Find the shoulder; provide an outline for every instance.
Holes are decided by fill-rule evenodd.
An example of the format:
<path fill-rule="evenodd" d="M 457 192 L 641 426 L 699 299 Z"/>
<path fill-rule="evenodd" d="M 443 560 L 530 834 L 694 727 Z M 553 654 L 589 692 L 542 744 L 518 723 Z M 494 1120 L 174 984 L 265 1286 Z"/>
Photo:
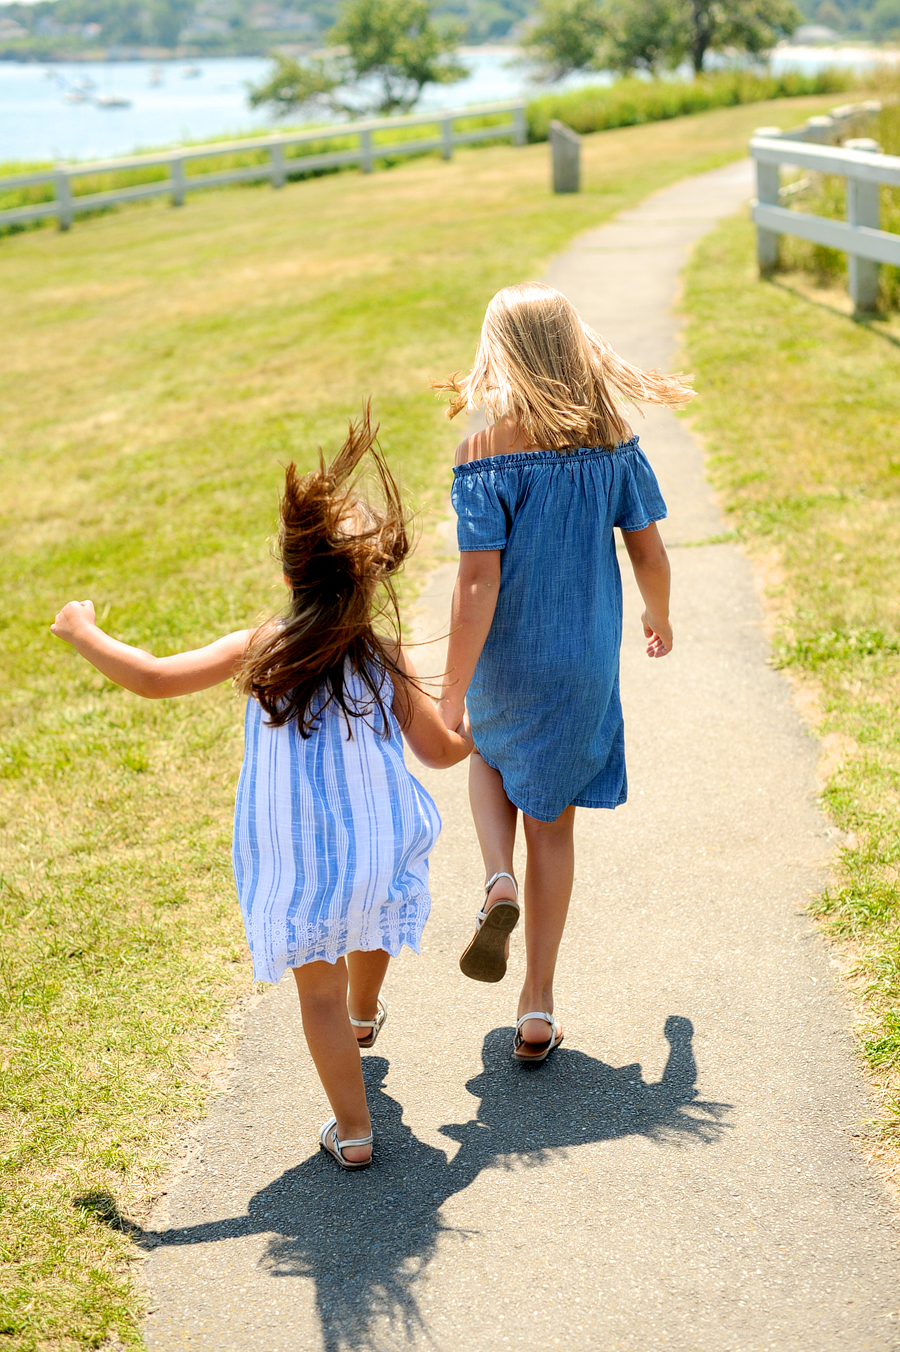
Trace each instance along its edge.
<path fill-rule="evenodd" d="M 456 449 L 454 464 L 458 466 L 482 459 L 491 457 L 495 453 L 493 447 L 493 428 L 487 428 L 474 433 L 462 441 Z"/>

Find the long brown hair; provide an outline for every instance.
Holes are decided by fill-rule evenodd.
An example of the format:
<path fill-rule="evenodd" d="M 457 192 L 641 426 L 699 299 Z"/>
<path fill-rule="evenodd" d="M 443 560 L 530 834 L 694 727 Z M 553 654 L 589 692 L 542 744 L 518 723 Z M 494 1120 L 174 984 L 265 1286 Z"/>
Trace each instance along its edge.
<path fill-rule="evenodd" d="M 277 553 L 291 591 L 290 607 L 280 620 L 267 622 L 254 633 L 235 682 L 240 690 L 258 700 L 273 726 L 296 720 L 303 738 L 315 730 L 318 716 L 331 704 L 342 710 L 351 736 L 350 718 L 369 717 L 378 709 L 386 731 L 385 673 L 402 682 L 407 679 L 397 663 L 400 627 L 394 579 L 411 549 L 408 526 L 399 491 L 376 441 L 378 426 L 372 428 L 368 403 L 358 424 L 351 421 L 346 441 L 327 468 L 320 448 L 318 470 L 300 476 L 294 463 L 287 467 L 280 507 Z M 368 453 L 381 500 L 377 506 L 358 495 L 354 473 Z M 347 669 L 359 675 L 369 698 L 361 705 L 346 690 Z M 385 621 L 396 637 L 396 644 L 374 632 L 375 621 Z"/>
<path fill-rule="evenodd" d="M 487 308 L 473 368 L 465 377 L 432 382 L 434 387 L 451 393 L 448 416 L 484 405 L 491 423 L 510 416 L 521 428 L 529 445 L 546 449 L 566 449 L 578 446 L 612 448 L 632 435 L 622 411 L 623 403 L 647 402 L 675 409 L 686 405 L 694 395 L 688 378 L 641 370 L 624 361 L 601 336 L 583 322 L 576 309 L 562 293 L 542 283 L 527 283 L 504 288 L 493 297 Z"/>

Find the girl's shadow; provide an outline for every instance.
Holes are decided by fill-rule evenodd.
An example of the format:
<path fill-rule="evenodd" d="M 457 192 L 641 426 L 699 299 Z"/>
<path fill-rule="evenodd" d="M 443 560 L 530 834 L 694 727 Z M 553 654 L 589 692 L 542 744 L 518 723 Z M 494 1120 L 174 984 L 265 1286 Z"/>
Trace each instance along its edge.
<path fill-rule="evenodd" d="M 644 1084 L 639 1064 L 616 1069 L 564 1045 L 542 1066 L 523 1067 L 510 1058 L 511 1029 L 496 1029 L 487 1035 L 483 1049 L 484 1070 L 465 1086 L 481 1101 L 477 1116 L 466 1123 L 445 1125 L 440 1132 L 460 1145 L 451 1162 L 441 1150 L 417 1140 L 402 1120 L 402 1109 L 382 1088 L 389 1062 L 378 1056 L 366 1058 L 364 1068 L 377 1145 L 377 1165 L 353 1177 L 342 1173 L 320 1151 L 251 1197 L 247 1217 L 142 1236 L 145 1246 L 188 1244 L 257 1233 L 272 1235 L 262 1262 L 273 1277 L 312 1278 L 326 1352 L 360 1352 L 382 1346 L 386 1338 L 428 1332 L 416 1298 L 416 1287 L 444 1234 L 460 1234 L 442 1223 L 438 1213 L 445 1200 L 472 1184 L 484 1168 L 540 1167 L 571 1147 L 636 1134 L 676 1144 L 690 1141 L 707 1144 L 718 1140 L 729 1105 L 698 1100 L 690 1020 L 671 1015 L 664 1026 L 671 1053 L 660 1082 Z"/>

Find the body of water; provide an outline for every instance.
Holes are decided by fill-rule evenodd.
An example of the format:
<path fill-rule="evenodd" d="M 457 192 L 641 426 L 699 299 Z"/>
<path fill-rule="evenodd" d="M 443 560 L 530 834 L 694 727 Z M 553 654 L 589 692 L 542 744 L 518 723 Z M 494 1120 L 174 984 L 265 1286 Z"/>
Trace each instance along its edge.
<path fill-rule="evenodd" d="M 259 81 L 271 65 L 265 58 L 214 58 L 153 63 L 140 61 L 80 62 L 52 64 L 0 62 L 0 161 L 90 160 L 214 136 L 238 134 L 279 125 L 267 112 L 248 108 L 247 85 Z M 470 72 L 467 79 L 453 85 L 427 87 L 419 108 L 424 111 L 514 98 L 536 92 L 536 86 L 509 48 L 465 48 L 460 54 Z M 857 48 L 783 48 L 774 52 L 771 63 L 774 72 L 796 67 L 808 72 L 830 65 L 866 65 L 884 55 Z M 574 78 L 557 88 L 612 79 L 594 73 Z M 101 102 L 117 98 L 127 101 L 127 105 Z"/>

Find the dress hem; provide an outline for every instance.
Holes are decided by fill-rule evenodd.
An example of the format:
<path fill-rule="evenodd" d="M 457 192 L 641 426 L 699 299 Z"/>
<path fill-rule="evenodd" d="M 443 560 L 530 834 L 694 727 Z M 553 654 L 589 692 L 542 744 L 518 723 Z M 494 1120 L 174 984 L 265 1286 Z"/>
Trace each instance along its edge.
<path fill-rule="evenodd" d="M 396 958 L 405 946 L 419 956 L 424 923 L 418 933 L 409 933 L 401 936 L 393 943 L 384 935 L 378 936 L 380 941 L 368 944 L 360 943 L 346 948 L 332 956 L 317 951 L 306 958 L 286 960 L 282 966 L 275 965 L 267 967 L 265 971 L 260 972 L 254 961 L 254 980 L 277 985 L 286 971 L 300 968 L 314 961 L 324 961 L 332 965 L 349 952 L 373 952 L 382 950 L 388 953 L 391 958 Z M 421 897 L 410 900 L 422 900 Z"/>
<path fill-rule="evenodd" d="M 509 790 L 504 779 L 504 791 L 509 801 L 521 811 L 536 820 L 548 823 L 556 821 L 561 814 L 568 806 L 613 810 L 627 801 L 627 792 L 619 796 L 616 800 L 590 801 L 585 798 L 577 797 L 565 804 L 553 815 L 547 816 L 528 807 Z M 483 761 L 503 777 L 502 769 L 481 751 L 476 748 Z"/>

